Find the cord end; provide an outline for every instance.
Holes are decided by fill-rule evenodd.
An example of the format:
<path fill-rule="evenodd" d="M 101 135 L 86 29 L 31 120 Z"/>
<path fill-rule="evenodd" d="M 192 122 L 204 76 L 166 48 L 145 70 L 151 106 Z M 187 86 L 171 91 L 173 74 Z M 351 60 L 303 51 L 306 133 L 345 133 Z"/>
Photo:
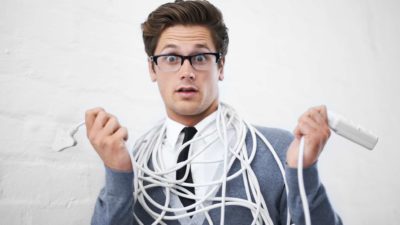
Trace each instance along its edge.
<path fill-rule="evenodd" d="M 66 130 L 58 129 L 56 132 L 56 134 L 52 145 L 52 149 L 57 152 L 59 152 L 76 145 L 76 141 L 70 136 L 70 133 L 65 131 Z"/>

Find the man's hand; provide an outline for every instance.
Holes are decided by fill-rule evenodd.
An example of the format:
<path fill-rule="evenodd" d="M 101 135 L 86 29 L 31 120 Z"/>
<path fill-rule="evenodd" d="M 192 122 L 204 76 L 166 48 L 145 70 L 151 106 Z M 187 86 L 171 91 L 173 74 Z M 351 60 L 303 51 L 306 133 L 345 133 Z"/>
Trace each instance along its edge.
<path fill-rule="evenodd" d="M 108 113 L 102 108 L 96 108 L 86 111 L 85 120 L 87 132 L 87 136 L 90 142 L 106 166 L 112 169 L 123 171 L 132 171 L 132 166 L 130 156 L 125 144 L 125 142 L 128 138 L 128 133 L 126 128 L 121 126 L 118 121 L 116 117 Z"/>
<path fill-rule="evenodd" d="M 286 158 L 288 166 L 292 168 L 296 168 L 299 150 L 300 140 L 304 136 L 304 158 L 303 165 L 305 169 L 310 166 L 316 162 L 326 143 L 330 136 L 330 130 L 328 124 L 327 114 L 327 110 L 325 106 L 319 106 L 311 108 L 302 115 L 298 120 L 298 124 L 294 130 L 295 138 L 291 144 L 287 152 Z"/>

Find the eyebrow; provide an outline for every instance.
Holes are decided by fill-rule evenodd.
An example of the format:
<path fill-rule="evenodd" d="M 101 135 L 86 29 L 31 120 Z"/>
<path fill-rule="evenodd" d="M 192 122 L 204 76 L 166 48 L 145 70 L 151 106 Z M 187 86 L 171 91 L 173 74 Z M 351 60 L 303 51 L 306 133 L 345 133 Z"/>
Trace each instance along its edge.
<path fill-rule="evenodd" d="M 200 49 L 204 48 L 208 50 L 210 50 L 210 48 L 205 44 L 196 44 L 195 47 L 195 49 Z M 162 51 L 168 48 L 177 49 L 178 49 L 178 46 L 174 44 L 167 44 L 167 45 L 163 47 Z"/>

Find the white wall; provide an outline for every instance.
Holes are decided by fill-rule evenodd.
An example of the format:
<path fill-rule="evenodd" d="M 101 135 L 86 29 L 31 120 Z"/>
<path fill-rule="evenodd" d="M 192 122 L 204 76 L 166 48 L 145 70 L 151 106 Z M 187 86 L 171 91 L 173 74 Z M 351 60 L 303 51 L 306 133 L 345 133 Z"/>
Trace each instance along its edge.
<path fill-rule="evenodd" d="M 99 105 L 119 117 L 120 121 L 130 129 L 130 137 L 136 137 L 164 115 L 163 107 L 155 84 L 151 83 L 146 70 L 146 62 L 139 25 L 150 11 L 165 1 L 60 0 L 56 1 L 0 0 L 0 224 L 21 224 L 60 225 L 89 223 L 95 199 L 103 183 L 103 168 L 101 162 L 90 146 L 82 129 L 77 135 L 79 146 L 59 154 L 51 149 L 57 129 L 66 129 L 82 120 L 86 109 Z M 398 143 L 400 119 L 399 89 L 400 55 L 400 2 L 395 0 L 275 1 L 221 1 L 213 1 L 224 13 L 230 32 L 231 43 L 226 66 L 225 81 L 221 82 L 222 99 L 233 106 L 250 122 L 266 126 L 274 126 L 292 130 L 302 112 L 313 105 L 324 104 L 378 134 L 380 140 L 375 150 L 370 152 L 335 135 L 329 141 L 319 162 L 321 175 L 334 205 L 346 223 L 355 225 L 376 224 L 396 225 L 400 219 L 399 198 L 400 180 L 397 175 L 400 170 Z"/>

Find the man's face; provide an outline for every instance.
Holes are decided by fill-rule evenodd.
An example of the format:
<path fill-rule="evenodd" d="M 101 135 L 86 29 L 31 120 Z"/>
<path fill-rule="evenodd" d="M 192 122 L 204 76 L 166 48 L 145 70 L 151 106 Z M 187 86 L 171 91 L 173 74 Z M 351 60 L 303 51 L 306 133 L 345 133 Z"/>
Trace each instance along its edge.
<path fill-rule="evenodd" d="M 190 124 L 199 122 L 202 119 L 216 110 L 218 105 L 218 80 L 223 80 L 223 60 L 219 67 L 217 63 L 213 63 L 205 69 L 197 70 L 190 64 L 189 60 L 184 60 L 183 64 L 177 71 L 171 72 L 167 72 L 156 65 L 149 61 L 149 69 L 152 80 L 157 82 L 159 90 L 165 105 L 167 113 L 170 118 L 182 123 Z M 161 34 L 154 55 L 174 54 L 183 56 L 194 55 L 202 53 L 216 52 L 210 31 L 205 26 L 189 26 L 177 25 L 168 28 Z"/>

